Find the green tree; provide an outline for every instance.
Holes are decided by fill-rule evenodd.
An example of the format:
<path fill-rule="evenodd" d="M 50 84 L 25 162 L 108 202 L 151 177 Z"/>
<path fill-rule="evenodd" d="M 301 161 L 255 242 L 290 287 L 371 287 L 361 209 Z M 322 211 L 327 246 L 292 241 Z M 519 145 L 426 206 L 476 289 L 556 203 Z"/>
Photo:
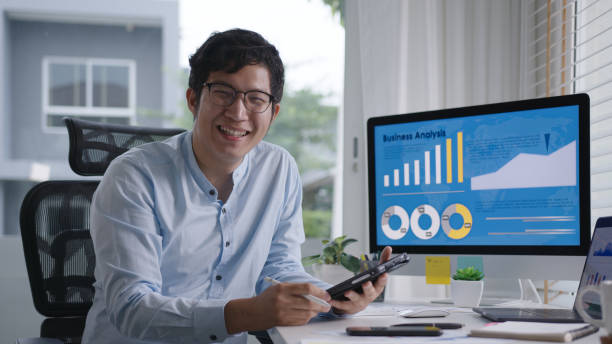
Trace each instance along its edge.
<path fill-rule="evenodd" d="M 317 93 L 309 89 L 303 89 L 292 92 L 287 92 L 282 99 L 280 113 L 272 125 L 265 139 L 266 141 L 280 145 L 289 151 L 297 161 L 301 173 L 315 169 L 329 169 L 335 165 L 337 116 L 338 110 L 337 106 L 323 105 L 325 95 Z"/>
<path fill-rule="evenodd" d="M 331 8 L 332 14 L 332 15 L 336 16 L 335 15 L 339 14 L 340 18 L 340 23 L 344 28 L 345 10 L 345 0 L 322 0 L 323 3 Z"/>
<path fill-rule="evenodd" d="M 278 116 L 271 126 L 265 140 L 280 145 L 289 151 L 295 159 L 302 175 L 313 170 L 328 170 L 335 166 L 336 154 L 336 134 L 338 107 L 324 104 L 325 95 L 315 92 L 310 89 L 303 89 L 292 92 L 286 92 L 281 103 L 281 109 Z M 332 204 L 329 199 L 333 198 L 333 185 L 322 186 L 328 190 L 328 200 L 319 200 L 318 194 L 319 188 L 305 192 L 303 206 L 303 218 L 306 237 L 328 238 L 331 232 Z"/>
<path fill-rule="evenodd" d="M 303 216 L 304 228 L 306 237 L 319 238 L 329 238 L 331 233 L 331 229 L 332 213 L 331 209 L 321 210 L 314 210 L 305 208 L 303 211 Z"/>

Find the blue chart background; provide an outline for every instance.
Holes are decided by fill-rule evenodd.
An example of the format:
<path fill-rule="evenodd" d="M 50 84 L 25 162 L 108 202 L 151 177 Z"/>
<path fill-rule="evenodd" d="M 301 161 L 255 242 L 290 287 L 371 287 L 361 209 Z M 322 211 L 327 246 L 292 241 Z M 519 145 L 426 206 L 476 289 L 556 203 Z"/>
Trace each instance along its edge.
<path fill-rule="evenodd" d="M 576 140 L 576 155 L 578 155 L 578 105 L 552 108 L 456 118 L 385 125 L 374 127 L 377 245 L 579 245 L 579 214 L 578 165 L 576 164 L 576 186 L 521 188 L 517 189 L 471 190 L 470 183 L 471 177 L 495 172 L 520 153 L 547 155 Z M 450 239 L 441 228 L 433 238 L 426 240 L 417 238 L 410 227 L 407 234 L 399 240 L 390 240 L 382 231 L 381 219 L 384 211 L 392 205 L 401 206 L 410 217 L 415 208 L 424 204 L 432 205 L 441 215 L 445 208 L 454 203 L 463 204 L 470 210 L 473 224 L 470 233 L 462 239 Z M 574 221 L 558 222 L 525 222 L 517 220 L 495 221 L 486 220 L 487 217 L 523 217 L 527 216 L 574 216 Z M 527 229 L 560 229 L 576 229 L 571 235 L 488 235 L 489 232 L 514 233 L 523 232 Z M 463 132 L 464 183 L 457 183 L 457 135 L 459 131 Z M 446 138 L 452 138 L 453 183 L 446 184 Z M 435 148 L 437 144 L 441 144 L 442 184 L 435 184 Z M 430 150 L 431 184 L 424 184 L 424 162 L 423 151 Z M 415 132 L 435 132 L 443 129 L 446 137 L 415 138 Z M 383 135 L 391 136 L 412 133 L 412 139 L 383 142 Z M 410 163 L 410 186 L 403 186 L 403 162 Z M 414 160 L 420 160 L 420 185 L 414 185 Z M 458 229 L 464 221 L 460 215 L 453 215 L 450 222 L 453 229 Z M 401 222 L 398 216 L 391 216 L 389 226 L 394 230 L 398 230 Z M 400 193 L 441 192 L 446 191 L 464 191 L 457 193 L 390 195 Z M 393 169 L 400 169 L 400 186 L 394 186 Z M 429 216 L 421 216 L 419 223 L 425 230 L 431 222 Z M 528 207 L 507 206 L 509 202 L 530 203 Z M 389 175 L 390 187 L 384 187 L 384 175 Z M 560 200 L 564 206 L 548 207 L 549 201 L 559 204 Z M 549 134 L 548 149 L 544 137 Z M 523 144 L 508 144 L 517 141 Z"/>

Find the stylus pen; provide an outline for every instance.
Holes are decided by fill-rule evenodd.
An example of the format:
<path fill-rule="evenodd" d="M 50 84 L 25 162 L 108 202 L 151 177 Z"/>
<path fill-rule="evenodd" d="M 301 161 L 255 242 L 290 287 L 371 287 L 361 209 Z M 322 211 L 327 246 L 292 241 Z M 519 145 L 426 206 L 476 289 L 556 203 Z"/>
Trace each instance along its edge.
<path fill-rule="evenodd" d="M 301 295 L 309 300 L 321 305 L 330 307 L 332 306 L 325 301 L 315 296 L 308 294 Z M 280 284 L 281 282 L 274 279 L 266 276 L 264 279 L 266 281 L 275 284 Z"/>
<path fill-rule="evenodd" d="M 404 327 L 417 326 L 431 326 L 436 327 L 440 329 L 458 329 L 464 326 L 460 323 L 401 323 L 403 324 L 399 324 L 391 325 L 391 327 L 399 327 L 406 326 Z"/>

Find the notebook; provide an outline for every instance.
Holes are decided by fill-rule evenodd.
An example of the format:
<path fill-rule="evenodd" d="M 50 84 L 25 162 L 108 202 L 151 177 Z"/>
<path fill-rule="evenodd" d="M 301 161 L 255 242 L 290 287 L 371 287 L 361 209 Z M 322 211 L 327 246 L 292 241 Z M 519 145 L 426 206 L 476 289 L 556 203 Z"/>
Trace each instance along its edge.
<path fill-rule="evenodd" d="M 500 338 L 504 338 L 528 340 L 547 341 L 568 342 L 597 332 L 599 328 L 589 324 L 581 324 L 541 323 L 537 324 L 532 322 L 515 322 L 509 321 L 490 325 L 477 329 L 472 329 L 469 335 L 475 337 Z"/>
<path fill-rule="evenodd" d="M 597 298 L 584 298 L 585 304 L 581 305 L 574 303 L 573 309 L 513 308 L 483 307 L 472 308 L 475 312 L 480 314 L 484 317 L 493 321 L 523 321 L 542 322 L 575 323 L 583 322 L 582 318 L 577 314 L 576 307 L 583 307 L 593 318 L 601 318 L 601 307 Z M 612 247 L 612 217 L 602 217 L 597 220 L 591 244 L 580 281 L 578 292 L 588 285 L 597 285 L 608 276 L 612 276 L 612 255 L 607 254 L 609 246 Z"/>

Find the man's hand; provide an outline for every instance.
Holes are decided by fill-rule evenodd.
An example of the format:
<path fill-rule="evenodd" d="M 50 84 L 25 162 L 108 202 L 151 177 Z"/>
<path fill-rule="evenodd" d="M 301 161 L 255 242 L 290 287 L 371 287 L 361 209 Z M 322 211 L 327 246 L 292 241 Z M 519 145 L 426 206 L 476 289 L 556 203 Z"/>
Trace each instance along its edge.
<path fill-rule="evenodd" d="M 362 285 L 363 293 L 358 293 L 352 290 L 345 292 L 344 296 L 348 298 L 348 301 L 331 300 L 330 304 L 334 307 L 334 312 L 340 314 L 354 314 L 366 308 L 368 304 L 378 297 L 383 291 L 386 284 L 388 275 L 385 273 L 378 277 L 378 278 L 374 284 L 369 281 L 363 284 Z M 383 250 L 380 257 L 380 263 L 387 261 L 390 259 L 392 251 L 391 247 L 387 246 Z"/>
<path fill-rule="evenodd" d="M 320 312 L 328 312 L 331 307 L 320 305 L 305 298 L 301 295 L 309 294 L 329 302 L 331 298 L 327 292 L 309 283 L 282 283 L 268 288 L 258 296 L 247 299 L 238 299 L 228 302 L 225 307 L 225 323 L 229 334 L 253 330 L 263 330 L 277 326 L 300 325 L 306 324 L 309 320 Z"/>

